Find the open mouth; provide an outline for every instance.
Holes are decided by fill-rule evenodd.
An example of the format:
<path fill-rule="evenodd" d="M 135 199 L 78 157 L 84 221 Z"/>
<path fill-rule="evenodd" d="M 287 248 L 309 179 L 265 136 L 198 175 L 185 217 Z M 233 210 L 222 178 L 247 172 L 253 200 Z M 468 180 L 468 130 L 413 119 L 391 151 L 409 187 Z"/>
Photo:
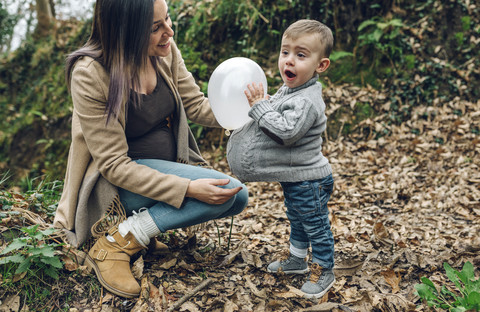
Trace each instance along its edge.
<path fill-rule="evenodd" d="M 164 47 L 168 46 L 169 42 L 168 40 L 166 43 L 162 44 L 158 44 L 158 46 L 163 47 Z"/>
<path fill-rule="evenodd" d="M 286 69 L 285 74 L 288 78 L 295 78 L 296 76 L 294 73 L 288 70 L 287 71 Z"/>

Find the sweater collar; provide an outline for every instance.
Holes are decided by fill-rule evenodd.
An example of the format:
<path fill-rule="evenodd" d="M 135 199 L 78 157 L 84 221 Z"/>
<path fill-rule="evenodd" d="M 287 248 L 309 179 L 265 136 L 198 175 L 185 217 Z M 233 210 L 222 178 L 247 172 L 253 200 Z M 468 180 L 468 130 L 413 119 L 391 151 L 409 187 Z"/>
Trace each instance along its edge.
<path fill-rule="evenodd" d="M 311 86 L 315 84 L 318 80 L 319 76 L 318 74 L 314 74 L 316 75 L 302 85 L 299 86 L 294 88 L 290 88 L 288 87 L 284 84 L 283 86 L 285 90 L 285 94 L 289 94 Z"/>

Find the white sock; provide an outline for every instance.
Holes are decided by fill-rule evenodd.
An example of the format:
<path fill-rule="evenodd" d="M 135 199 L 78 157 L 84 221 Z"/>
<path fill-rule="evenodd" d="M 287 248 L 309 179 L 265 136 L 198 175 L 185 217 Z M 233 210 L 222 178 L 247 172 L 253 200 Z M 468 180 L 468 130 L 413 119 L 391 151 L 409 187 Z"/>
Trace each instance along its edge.
<path fill-rule="evenodd" d="M 307 249 L 303 249 L 297 248 L 291 244 L 290 245 L 290 253 L 295 256 L 302 259 L 306 258 L 308 250 L 308 247 Z"/>
<path fill-rule="evenodd" d="M 130 231 L 140 244 L 145 247 L 149 244 L 151 238 L 155 237 L 161 233 L 147 209 L 142 208 L 139 213 L 133 212 L 133 215 L 129 217 L 118 226 L 118 230 L 122 237 L 126 236 Z M 107 238 L 109 241 L 113 242 L 115 241 L 112 236 L 108 235 Z"/>

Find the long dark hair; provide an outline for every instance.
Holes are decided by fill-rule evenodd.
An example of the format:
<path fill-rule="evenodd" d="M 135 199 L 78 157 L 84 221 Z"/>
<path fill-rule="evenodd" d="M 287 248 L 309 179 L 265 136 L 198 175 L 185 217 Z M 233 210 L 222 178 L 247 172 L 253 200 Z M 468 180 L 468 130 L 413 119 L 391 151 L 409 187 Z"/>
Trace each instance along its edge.
<path fill-rule="evenodd" d="M 148 55 L 149 36 L 153 21 L 153 5 L 155 0 L 97 0 L 96 2 L 90 37 L 84 46 L 70 54 L 66 60 L 66 80 L 69 87 L 74 64 L 81 56 L 89 56 L 95 59 L 103 65 L 109 74 L 110 78 L 109 91 L 105 111 L 107 115 L 107 124 L 112 117 L 118 118 L 123 99 L 128 99 L 134 94 L 133 98 L 134 104 L 138 103 L 139 97 L 136 93 L 131 94 L 131 89 L 138 89 L 140 82 L 139 72 L 147 65 Z"/>

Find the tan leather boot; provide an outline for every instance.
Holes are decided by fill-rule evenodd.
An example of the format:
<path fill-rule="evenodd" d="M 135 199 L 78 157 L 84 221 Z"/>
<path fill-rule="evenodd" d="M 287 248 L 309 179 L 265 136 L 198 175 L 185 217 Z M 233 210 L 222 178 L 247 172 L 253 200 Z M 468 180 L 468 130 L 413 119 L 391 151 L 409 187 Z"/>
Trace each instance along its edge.
<path fill-rule="evenodd" d="M 109 242 L 105 236 L 100 237 L 89 252 L 85 260 L 88 269 L 94 270 L 101 285 L 114 294 L 127 298 L 131 298 L 139 296 L 141 288 L 131 272 L 130 263 L 130 257 L 139 251 L 145 248 L 140 244 L 130 232 L 123 238 L 118 231 L 118 227 L 116 226 L 111 228 L 108 232 L 115 240 L 115 242 Z"/>
<path fill-rule="evenodd" d="M 165 244 L 161 242 L 157 239 L 154 237 L 155 238 L 151 238 L 149 245 L 147 247 L 148 249 L 147 253 L 153 255 L 161 255 L 170 253 L 169 247 Z"/>

